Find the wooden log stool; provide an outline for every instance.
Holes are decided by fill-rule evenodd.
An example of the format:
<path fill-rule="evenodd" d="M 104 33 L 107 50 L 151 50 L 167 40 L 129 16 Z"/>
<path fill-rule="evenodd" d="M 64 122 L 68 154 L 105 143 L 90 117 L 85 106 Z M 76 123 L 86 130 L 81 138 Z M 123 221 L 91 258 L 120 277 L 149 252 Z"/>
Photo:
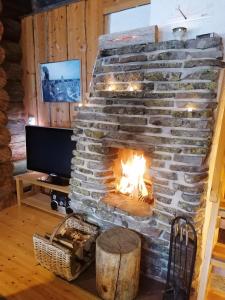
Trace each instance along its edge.
<path fill-rule="evenodd" d="M 98 237 L 96 241 L 96 284 L 97 290 L 101 298 L 105 300 L 131 300 L 135 298 L 138 291 L 140 267 L 141 245 L 141 239 L 136 233 L 130 230 L 119 227 L 115 227 L 105 232 Z"/>

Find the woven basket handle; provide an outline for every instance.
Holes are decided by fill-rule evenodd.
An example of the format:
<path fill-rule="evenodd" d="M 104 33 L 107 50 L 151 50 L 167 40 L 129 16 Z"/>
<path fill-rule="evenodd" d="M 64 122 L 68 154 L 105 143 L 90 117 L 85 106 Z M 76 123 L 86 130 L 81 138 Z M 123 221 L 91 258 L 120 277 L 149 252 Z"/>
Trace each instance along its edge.
<path fill-rule="evenodd" d="M 52 245 L 54 239 L 56 235 L 59 231 L 63 225 L 64 225 L 67 220 L 73 217 L 76 217 L 80 219 L 81 220 L 83 220 L 83 217 L 80 215 L 78 215 L 74 213 L 71 214 L 64 218 L 62 222 L 58 224 L 58 226 L 54 229 L 52 234 L 51 235 L 49 240 Z"/>

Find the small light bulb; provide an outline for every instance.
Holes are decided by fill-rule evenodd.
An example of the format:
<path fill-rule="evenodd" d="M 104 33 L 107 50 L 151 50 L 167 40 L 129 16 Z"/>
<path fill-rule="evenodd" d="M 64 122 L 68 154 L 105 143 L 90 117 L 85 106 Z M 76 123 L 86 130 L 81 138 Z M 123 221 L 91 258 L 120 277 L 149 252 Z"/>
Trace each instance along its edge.
<path fill-rule="evenodd" d="M 192 107 L 188 107 L 187 111 L 188 109 L 188 112 L 192 112 L 193 110 L 193 108 Z"/>
<path fill-rule="evenodd" d="M 111 84 L 111 85 L 108 86 L 108 91 L 114 91 L 115 90 L 115 86 Z"/>
<path fill-rule="evenodd" d="M 33 116 L 29 116 L 28 119 L 28 124 L 31 125 L 36 125 L 36 118 Z"/>
<path fill-rule="evenodd" d="M 129 87 L 128 85 L 128 91 L 134 91 L 134 87 L 130 85 Z"/>
<path fill-rule="evenodd" d="M 84 105 L 81 103 L 79 103 L 78 106 L 81 107 Z"/>

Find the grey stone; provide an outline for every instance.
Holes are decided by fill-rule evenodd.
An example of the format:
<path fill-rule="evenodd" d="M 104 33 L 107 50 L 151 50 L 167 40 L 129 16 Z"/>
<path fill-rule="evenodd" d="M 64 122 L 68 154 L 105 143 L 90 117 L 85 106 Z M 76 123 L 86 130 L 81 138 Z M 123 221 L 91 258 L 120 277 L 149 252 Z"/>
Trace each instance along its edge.
<path fill-rule="evenodd" d="M 145 80 L 154 81 L 176 81 L 180 80 L 182 73 L 183 72 L 161 72 L 157 71 L 159 72 L 147 72 L 144 74 L 144 78 Z"/>
<path fill-rule="evenodd" d="M 195 202 L 199 203 L 201 199 L 202 195 L 203 194 L 192 194 L 182 193 L 182 194 L 181 196 L 184 201 L 191 202 Z"/>
<path fill-rule="evenodd" d="M 141 61 L 147 61 L 147 56 L 144 54 L 139 54 L 135 55 L 136 54 L 132 55 L 131 55 L 120 57 L 119 62 L 122 63 L 134 62 Z"/>
<path fill-rule="evenodd" d="M 172 200 L 173 199 L 165 196 L 163 196 L 155 192 L 154 195 L 157 201 L 160 202 L 170 205 L 168 204 L 171 204 Z"/>
<path fill-rule="evenodd" d="M 194 165 L 201 166 L 205 158 L 205 157 L 193 155 L 181 155 L 175 154 L 174 157 L 174 161 L 185 163 L 191 165 L 189 164 Z"/>
<path fill-rule="evenodd" d="M 216 47 L 221 46 L 222 42 L 221 37 L 209 37 L 211 38 L 194 39 L 192 39 L 185 41 L 185 48 L 189 48 L 204 49 Z"/>
<path fill-rule="evenodd" d="M 143 126 L 139 126 L 125 125 L 120 125 L 119 128 L 120 130 L 130 132 L 145 133 L 143 132 L 156 133 L 161 133 L 162 130 L 159 128 Z"/>
<path fill-rule="evenodd" d="M 103 113 L 110 114 L 114 114 L 125 115 L 123 114 L 130 115 L 144 115 L 145 113 L 145 108 L 138 107 L 132 106 L 134 107 L 120 106 L 107 106 L 103 108 Z"/>
<path fill-rule="evenodd" d="M 174 107 L 174 101 L 170 100 L 161 100 L 147 99 L 149 100 L 145 100 L 143 104 L 147 107 Z"/>
<path fill-rule="evenodd" d="M 175 194 L 175 190 L 170 189 L 166 187 L 155 184 L 154 183 L 153 192 L 155 193 L 159 193 L 167 195 L 172 196 Z"/>
<path fill-rule="evenodd" d="M 196 90 L 203 89 L 211 91 L 211 90 L 213 91 L 217 89 L 217 82 L 204 82 L 198 81 L 200 82 L 192 82 L 166 83 L 157 83 L 157 85 L 156 89 L 159 91 L 178 90 Z"/>
<path fill-rule="evenodd" d="M 198 184 L 191 186 L 187 186 L 180 184 L 178 184 L 174 183 L 173 185 L 174 189 L 177 189 L 183 192 L 188 193 L 194 193 L 192 194 L 197 193 L 195 194 L 203 193 L 205 189 L 205 186 L 204 182 L 203 184 Z"/>
<path fill-rule="evenodd" d="M 212 66 L 217 67 L 224 68 L 225 64 L 225 63 L 219 60 L 215 59 L 209 59 L 205 58 L 207 59 L 192 60 L 188 60 L 184 62 L 184 68 L 190 68 L 204 66 Z"/>
<path fill-rule="evenodd" d="M 184 174 L 185 183 L 186 182 L 191 184 L 193 183 L 197 183 L 203 180 L 206 180 L 208 177 L 208 173 L 206 172 L 198 174 L 186 174 L 188 173 Z"/>
<path fill-rule="evenodd" d="M 212 127 L 212 120 L 209 119 L 205 120 L 196 120 L 176 118 L 160 116 L 151 116 L 149 119 L 149 124 L 156 126 L 163 127 L 173 127 L 192 128 L 206 129 Z"/>
<path fill-rule="evenodd" d="M 197 136 L 201 138 L 211 138 L 212 136 L 212 135 L 211 131 L 208 130 L 204 131 L 194 130 L 196 131 L 190 130 L 173 130 L 172 128 L 171 133 L 172 135 L 177 136 L 181 136 L 185 137 L 183 136 L 190 137 L 195 137 Z"/>
<path fill-rule="evenodd" d="M 120 116 L 119 119 L 119 123 L 122 124 L 129 124 L 133 125 L 131 124 L 142 125 L 146 125 L 147 123 L 147 118 L 143 117 L 132 117 Z"/>
<path fill-rule="evenodd" d="M 204 172 L 202 171 L 207 170 L 207 168 L 199 166 L 188 165 L 190 166 L 179 164 L 172 164 L 174 165 L 170 165 L 170 170 L 177 171 L 186 172 L 195 173 Z"/>

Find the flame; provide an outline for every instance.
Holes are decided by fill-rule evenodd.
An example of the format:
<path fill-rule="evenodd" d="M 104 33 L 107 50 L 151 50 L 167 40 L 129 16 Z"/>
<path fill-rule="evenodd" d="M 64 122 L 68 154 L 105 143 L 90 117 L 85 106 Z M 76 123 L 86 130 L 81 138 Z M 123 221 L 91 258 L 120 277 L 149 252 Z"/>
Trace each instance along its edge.
<path fill-rule="evenodd" d="M 144 176 L 146 168 L 146 161 L 143 155 L 133 155 L 125 164 L 121 159 L 122 175 L 119 183 L 117 186 L 117 190 L 122 193 L 130 195 L 132 198 L 141 199 L 144 197 L 148 196 L 148 191 L 145 184 L 144 180 Z"/>

